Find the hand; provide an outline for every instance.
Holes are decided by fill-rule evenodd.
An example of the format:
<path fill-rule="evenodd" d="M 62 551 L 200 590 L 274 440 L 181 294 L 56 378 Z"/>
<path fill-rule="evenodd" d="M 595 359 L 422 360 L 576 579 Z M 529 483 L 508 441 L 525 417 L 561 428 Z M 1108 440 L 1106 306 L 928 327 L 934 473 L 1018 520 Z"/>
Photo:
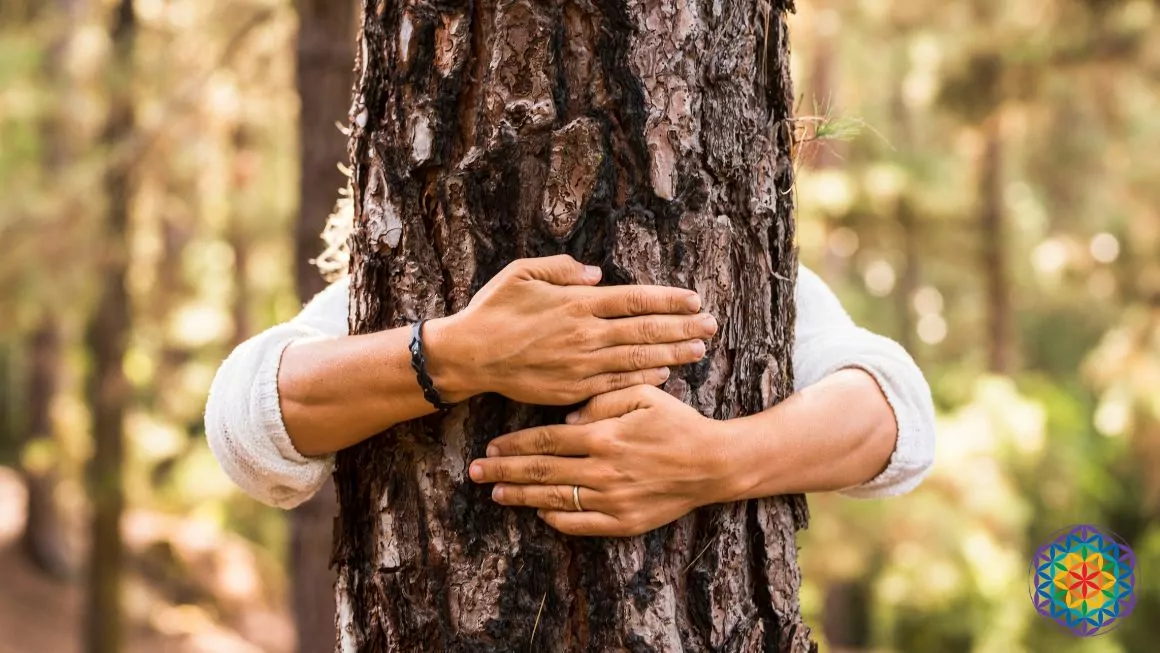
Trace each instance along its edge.
<path fill-rule="evenodd" d="M 644 385 L 597 396 L 567 420 L 568 424 L 537 427 L 498 437 L 489 444 L 486 458 L 473 461 L 468 469 L 473 482 L 494 484 L 492 499 L 504 505 L 539 508 L 538 515 L 554 528 L 567 534 L 593 536 L 634 536 L 676 520 L 699 506 L 726 500 L 728 472 L 724 452 L 729 440 L 721 435 L 718 422 L 705 417 L 662 390 Z M 583 512 L 575 512 L 572 487 L 579 485 Z"/>
<path fill-rule="evenodd" d="M 601 277 L 599 268 L 583 265 L 566 255 L 515 261 L 488 282 L 473 298 L 467 308 L 452 317 L 428 322 L 424 332 L 430 372 L 437 388 L 450 402 L 483 392 L 497 392 L 519 402 L 546 405 L 565 405 L 582 401 L 594 395 L 640 384 L 661 384 L 669 377 L 668 366 L 692 363 L 705 356 L 704 341 L 715 333 L 718 325 L 711 315 L 699 314 L 700 298 L 691 290 L 658 286 L 625 286 L 595 287 Z"/>

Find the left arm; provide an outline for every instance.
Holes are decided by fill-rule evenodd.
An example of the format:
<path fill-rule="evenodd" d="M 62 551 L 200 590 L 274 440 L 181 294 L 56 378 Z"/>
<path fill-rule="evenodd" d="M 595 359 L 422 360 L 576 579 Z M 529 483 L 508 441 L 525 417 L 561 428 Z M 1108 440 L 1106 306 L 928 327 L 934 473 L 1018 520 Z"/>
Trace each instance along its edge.
<path fill-rule="evenodd" d="M 492 497 L 501 504 L 536 507 L 547 522 L 563 532 L 580 535 L 634 535 L 665 525 L 701 505 L 789 493 L 838 490 L 855 497 L 900 495 L 918 485 L 933 461 L 934 435 L 933 408 L 926 382 L 912 360 L 896 343 L 855 326 L 824 282 L 803 267 L 799 273 L 794 353 L 795 395 L 759 414 L 726 421 L 712 420 L 656 388 L 638 387 L 595 397 L 565 425 L 538 427 L 494 439 L 487 458 L 472 462 L 469 475 L 478 483 L 496 483 Z M 574 512 L 572 486 L 579 486 L 584 512 Z"/>

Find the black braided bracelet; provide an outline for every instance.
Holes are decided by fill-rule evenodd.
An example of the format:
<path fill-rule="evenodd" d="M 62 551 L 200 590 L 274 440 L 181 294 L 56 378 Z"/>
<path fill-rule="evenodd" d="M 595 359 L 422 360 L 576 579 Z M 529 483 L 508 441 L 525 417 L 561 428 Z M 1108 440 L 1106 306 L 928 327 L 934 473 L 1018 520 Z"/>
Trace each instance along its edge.
<path fill-rule="evenodd" d="M 425 399 L 439 410 L 448 410 L 455 404 L 444 402 L 435 388 L 433 382 L 426 369 L 426 360 L 423 352 L 422 333 L 422 326 L 428 320 L 422 319 L 412 325 L 411 338 L 409 349 L 411 354 L 411 366 L 416 373 L 418 382 L 423 392 Z"/>

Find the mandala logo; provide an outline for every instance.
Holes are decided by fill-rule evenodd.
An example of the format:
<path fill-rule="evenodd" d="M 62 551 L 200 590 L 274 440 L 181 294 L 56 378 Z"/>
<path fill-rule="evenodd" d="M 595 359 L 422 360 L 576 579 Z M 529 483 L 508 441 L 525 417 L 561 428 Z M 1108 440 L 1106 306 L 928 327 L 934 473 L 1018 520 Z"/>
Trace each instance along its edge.
<path fill-rule="evenodd" d="M 1089 637 L 1107 633 L 1131 613 L 1136 602 L 1135 589 L 1137 580 L 1136 559 L 1133 550 L 1118 536 L 1090 525 L 1078 525 L 1057 533 L 1051 541 L 1037 550 L 1029 569 L 1031 597 L 1037 612 L 1063 626 L 1076 636 Z"/>

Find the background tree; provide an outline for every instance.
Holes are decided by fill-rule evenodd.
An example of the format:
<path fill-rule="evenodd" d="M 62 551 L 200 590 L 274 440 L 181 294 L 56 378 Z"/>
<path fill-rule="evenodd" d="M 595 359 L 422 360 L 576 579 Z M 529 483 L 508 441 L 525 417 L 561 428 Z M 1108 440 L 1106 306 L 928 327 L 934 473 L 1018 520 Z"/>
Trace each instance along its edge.
<path fill-rule="evenodd" d="M 131 310 L 127 286 L 129 216 L 132 198 L 131 169 L 128 165 L 112 165 L 105 172 L 104 189 L 109 202 L 99 244 L 100 254 L 98 299 L 85 336 L 92 358 L 89 391 L 94 448 L 89 480 L 92 511 L 88 576 L 85 650 L 89 653 L 118 653 L 123 649 L 122 578 L 124 555 L 121 526 L 125 502 L 122 469 L 125 459 L 124 421 L 130 398 L 130 386 L 124 372 L 124 361 L 131 324 Z M 115 55 L 112 60 L 110 101 L 103 138 L 107 148 L 120 147 L 134 129 L 134 110 L 132 76 L 136 17 L 133 0 L 118 0 L 109 31 Z"/>
<path fill-rule="evenodd" d="M 347 181 L 337 166 L 346 159 L 345 141 L 337 126 L 348 113 L 354 56 L 355 0 L 296 0 L 299 22 L 297 42 L 297 86 L 300 99 L 299 135 L 301 176 L 299 186 L 300 201 L 295 242 L 296 287 L 299 299 L 305 303 L 324 287 L 324 281 L 313 261 L 321 249 L 320 236 L 337 197 Z M 320 492 L 293 512 L 291 550 L 294 613 L 301 652 L 330 651 L 335 643 L 334 576 L 330 564 L 336 503 L 333 481 L 329 481 Z"/>
<path fill-rule="evenodd" d="M 481 285 L 514 258 L 565 253 L 602 266 L 614 283 L 660 283 L 695 288 L 723 326 L 704 363 L 676 371 L 666 390 L 719 420 L 759 412 L 790 393 L 796 263 L 793 236 L 792 100 L 785 15 L 791 6 L 742 0 L 715 3 L 558 5 L 520 0 L 466 4 L 385 5 L 364 1 L 351 150 L 357 231 L 352 240 L 351 331 L 365 333 L 459 311 Z M 465 478 L 465 461 L 483 454 L 487 441 L 499 433 L 562 419 L 564 410 L 516 404 L 498 396 L 480 396 L 444 415 L 406 423 L 338 455 L 339 519 L 337 553 L 342 650 L 635 650 L 806 651 L 813 647 L 799 613 L 795 534 L 808 520 L 803 496 L 793 496 L 705 508 L 641 538 L 588 540 L 561 536 L 528 512 L 505 509 Z"/>

